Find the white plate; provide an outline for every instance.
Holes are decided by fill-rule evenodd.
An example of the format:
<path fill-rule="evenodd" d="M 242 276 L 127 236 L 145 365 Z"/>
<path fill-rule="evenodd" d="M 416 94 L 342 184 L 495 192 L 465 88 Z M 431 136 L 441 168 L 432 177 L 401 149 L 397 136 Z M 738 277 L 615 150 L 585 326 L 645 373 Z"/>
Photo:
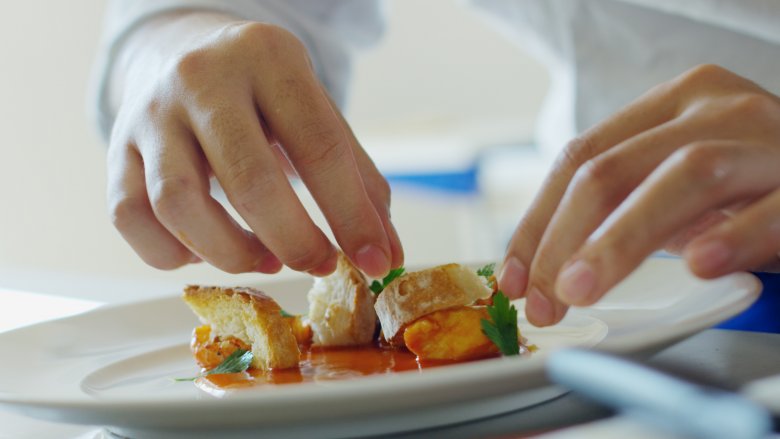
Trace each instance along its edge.
<path fill-rule="evenodd" d="M 273 437 L 342 437 L 389 433 L 455 423 L 519 409 L 562 394 L 562 390 L 549 386 L 542 371 L 545 355 L 565 346 L 591 346 L 619 353 L 638 354 L 651 352 L 740 312 L 756 299 L 761 286 L 755 277 L 742 273 L 707 282 L 693 278 L 678 259 L 651 259 L 594 308 L 572 310 L 560 325 L 538 330 L 521 321 L 522 333 L 541 350 L 530 358 L 501 358 L 423 370 L 339 381 L 298 384 L 235 391 L 218 398 L 198 390 L 191 382 L 173 382 L 172 377 L 192 376 L 197 370 L 187 348 L 190 331 L 198 321 L 178 297 L 101 308 L 84 314 L 0 334 L 3 372 L 0 376 L 0 405 L 34 417 L 62 422 L 112 426 L 111 430 L 125 437 L 163 438 L 206 437 L 248 437 L 261 432 Z M 278 298 L 287 310 L 303 311 L 309 280 L 304 279 L 264 285 L 263 289 Z"/>
<path fill-rule="evenodd" d="M 780 416 L 780 375 L 774 375 L 753 381 L 747 384 L 742 390 L 745 395 L 767 408 L 776 416 Z"/>

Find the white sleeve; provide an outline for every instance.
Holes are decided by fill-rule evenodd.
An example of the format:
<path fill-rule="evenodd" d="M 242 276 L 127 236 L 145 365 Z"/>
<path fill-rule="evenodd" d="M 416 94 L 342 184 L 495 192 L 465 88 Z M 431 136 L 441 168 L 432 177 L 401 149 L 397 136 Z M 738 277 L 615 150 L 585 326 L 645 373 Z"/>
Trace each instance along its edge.
<path fill-rule="evenodd" d="M 636 5 L 684 17 L 701 22 L 725 28 L 729 30 L 780 45 L 780 1 L 772 0 L 621 0 Z"/>
<path fill-rule="evenodd" d="M 109 0 L 107 8 L 102 39 L 94 68 L 90 101 L 97 124 L 104 139 L 108 139 L 115 116 L 109 104 L 108 93 L 109 72 L 124 41 L 139 26 L 157 15 L 179 10 L 203 10 L 223 12 L 248 20 L 270 23 L 281 26 L 294 33 L 307 47 L 319 78 L 339 105 L 344 104 L 351 68 L 351 59 L 355 49 L 371 46 L 378 41 L 384 31 L 384 16 L 381 0 L 234 0 L 230 1 L 210 0 Z"/>

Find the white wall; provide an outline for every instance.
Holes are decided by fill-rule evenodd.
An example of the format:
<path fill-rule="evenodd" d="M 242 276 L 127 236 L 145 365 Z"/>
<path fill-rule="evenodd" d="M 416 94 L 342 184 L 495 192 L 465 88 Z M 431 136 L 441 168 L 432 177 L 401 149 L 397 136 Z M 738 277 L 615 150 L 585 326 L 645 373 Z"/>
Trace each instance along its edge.
<path fill-rule="evenodd" d="M 0 52 L 2 56 L 0 74 L 0 135 L 3 169 L 0 175 L 0 264 L 7 266 L 54 267 L 71 270 L 83 270 L 88 268 L 113 269 L 108 259 L 116 257 L 119 266 L 126 255 L 106 219 L 103 199 L 104 171 L 104 151 L 86 120 L 84 98 L 91 59 L 95 48 L 103 4 L 97 1 L 57 2 L 39 1 L 5 2 L 0 27 Z"/>
<path fill-rule="evenodd" d="M 104 149 L 85 113 L 85 97 L 90 66 L 98 38 L 103 2 L 92 0 L 66 2 L 34 0 L 4 3 L 0 27 L 0 137 L 2 148 L 0 180 L 0 274 L 21 271 L 34 272 L 40 269 L 101 276 L 112 276 L 173 284 L 188 282 L 245 282 L 203 266 L 165 273 L 145 267 L 113 229 L 104 211 Z M 365 55 L 358 63 L 349 114 L 357 132 L 370 149 L 387 137 L 410 139 L 468 133 L 473 143 L 523 139 L 527 136 L 547 81 L 541 68 L 519 50 L 492 33 L 478 19 L 451 0 L 395 0 L 390 2 L 392 25 L 384 42 L 374 51 Z M 435 248 L 434 242 L 451 241 L 451 236 L 433 237 L 414 229 L 415 203 L 394 215 L 405 226 L 402 235 L 419 248 Z M 436 251 L 427 253 L 426 258 L 435 258 Z M 415 261 L 415 253 L 409 252 L 409 260 Z"/>
<path fill-rule="evenodd" d="M 418 135 L 429 133 L 439 136 L 446 134 L 464 135 L 482 142 L 509 142 L 527 139 L 533 127 L 534 120 L 547 86 L 547 76 L 542 66 L 519 47 L 500 35 L 481 19 L 477 10 L 458 0 L 390 0 L 389 28 L 382 43 L 374 50 L 363 55 L 357 65 L 352 97 L 348 110 L 349 117 L 364 140 L 377 136 L 404 137 L 410 131 Z"/>

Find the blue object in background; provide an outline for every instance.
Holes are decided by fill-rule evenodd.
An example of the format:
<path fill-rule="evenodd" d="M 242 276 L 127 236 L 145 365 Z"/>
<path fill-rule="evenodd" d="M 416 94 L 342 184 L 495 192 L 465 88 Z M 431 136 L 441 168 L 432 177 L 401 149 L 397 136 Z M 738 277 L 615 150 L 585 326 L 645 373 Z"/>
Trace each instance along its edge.
<path fill-rule="evenodd" d="M 416 187 L 423 189 L 433 190 L 453 194 L 473 194 L 477 192 L 477 171 L 476 167 L 470 167 L 465 169 L 447 171 L 420 173 L 386 173 L 384 176 L 391 185 L 402 184 Z"/>
<path fill-rule="evenodd" d="M 780 333 L 780 274 L 770 273 L 754 273 L 761 281 L 763 285 L 763 289 L 760 297 L 752 306 L 742 313 L 731 319 L 715 327 L 717 328 L 761 332 Z"/>

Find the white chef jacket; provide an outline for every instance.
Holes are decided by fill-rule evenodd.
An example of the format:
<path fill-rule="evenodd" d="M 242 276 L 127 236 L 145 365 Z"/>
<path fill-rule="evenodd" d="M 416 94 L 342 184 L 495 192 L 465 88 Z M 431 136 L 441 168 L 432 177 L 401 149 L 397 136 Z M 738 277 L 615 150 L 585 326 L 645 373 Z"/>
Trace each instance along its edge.
<path fill-rule="evenodd" d="M 702 63 L 718 64 L 752 80 L 775 94 L 780 94 L 780 1 L 774 0 L 471 0 L 472 4 L 500 31 L 531 49 L 548 67 L 551 77 L 551 87 L 542 112 L 537 133 L 537 143 L 550 150 L 559 149 L 568 139 L 606 117 L 650 88 Z M 307 46 L 318 74 L 337 102 L 343 105 L 348 85 L 351 59 L 356 49 L 370 46 L 381 37 L 384 24 L 382 1 L 375 0 L 113 0 L 109 4 L 102 47 L 99 56 L 95 96 L 98 123 L 104 136 L 108 136 L 114 117 L 106 91 L 107 74 L 123 41 L 137 26 L 155 15 L 174 10 L 195 8 L 228 12 L 244 19 L 274 23 L 294 32 Z"/>

